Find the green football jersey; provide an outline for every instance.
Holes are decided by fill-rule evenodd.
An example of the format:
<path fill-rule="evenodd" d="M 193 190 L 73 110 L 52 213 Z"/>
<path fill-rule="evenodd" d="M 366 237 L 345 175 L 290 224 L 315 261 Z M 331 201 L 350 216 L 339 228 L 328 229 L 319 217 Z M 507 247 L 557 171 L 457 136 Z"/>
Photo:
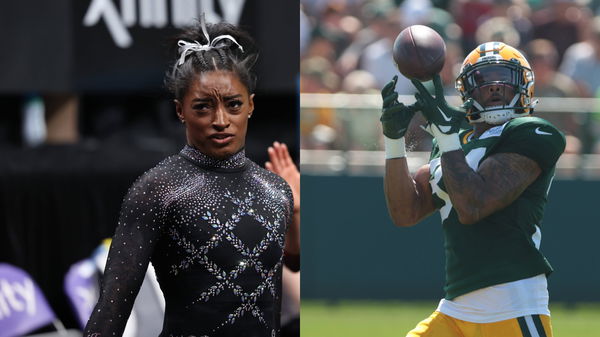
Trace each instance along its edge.
<path fill-rule="evenodd" d="M 446 299 L 451 299 L 475 290 L 494 285 L 518 280 L 544 273 L 548 274 L 552 272 L 552 267 L 539 250 L 541 236 L 540 229 L 548 192 L 554 175 L 555 165 L 565 146 L 565 139 L 563 134 L 549 122 L 537 117 L 520 117 L 485 131 L 478 139 L 473 138 L 471 130 L 462 131 L 459 135 L 468 165 L 475 171 L 486 158 L 497 153 L 516 153 L 527 157 L 537 162 L 542 171 L 538 178 L 511 204 L 474 224 L 466 225 L 461 223 L 447 193 L 444 183 L 439 150 L 434 143 L 430 161 L 430 184 L 432 188 L 434 203 L 441 215 L 445 243 L 446 265 Z"/>

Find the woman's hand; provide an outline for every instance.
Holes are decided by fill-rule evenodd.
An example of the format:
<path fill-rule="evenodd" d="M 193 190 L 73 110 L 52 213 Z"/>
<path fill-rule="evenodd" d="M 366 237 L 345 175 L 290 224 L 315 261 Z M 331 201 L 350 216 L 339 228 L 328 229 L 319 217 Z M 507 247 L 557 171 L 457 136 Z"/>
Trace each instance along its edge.
<path fill-rule="evenodd" d="M 300 253 L 300 173 L 293 161 L 286 145 L 278 142 L 274 142 L 272 147 L 268 147 L 269 160 L 265 164 L 266 169 L 282 177 L 287 182 L 291 189 L 294 201 L 292 222 L 289 226 L 286 234 L 285 253 L 285 264 L 294 271 L 298 271 L 300 267 L 299 255 Z"/>
<path fill-rule="evenodd" d="M 292 191 L 294 202 L 294 212 L 297 213 L 300 209 L 300 173 L 293 161 L 290 155 L 287 147 L 284 143 L 274 142 L 272 147 L 268 147 L 269 160 L 265 164 L 266 169 L 282 177 L 289 185 Z"/>

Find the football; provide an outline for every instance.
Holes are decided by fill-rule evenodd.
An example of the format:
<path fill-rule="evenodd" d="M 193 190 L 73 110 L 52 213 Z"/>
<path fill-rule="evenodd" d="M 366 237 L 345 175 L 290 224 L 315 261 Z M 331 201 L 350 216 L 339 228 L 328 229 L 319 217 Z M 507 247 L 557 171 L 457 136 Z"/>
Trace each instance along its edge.
<path fill-rule="evenodd" d="M 393 58 L 401 74 L 408 78 L 423 81 L 431 80 L 434 75 L 440 72 L 444 65 L 446 50 L 446 46 L 442 37 L 435 31 L 427 26 L 419 25 L 414 25 L 406 28 L 400 32 L 393 45 Z"/>

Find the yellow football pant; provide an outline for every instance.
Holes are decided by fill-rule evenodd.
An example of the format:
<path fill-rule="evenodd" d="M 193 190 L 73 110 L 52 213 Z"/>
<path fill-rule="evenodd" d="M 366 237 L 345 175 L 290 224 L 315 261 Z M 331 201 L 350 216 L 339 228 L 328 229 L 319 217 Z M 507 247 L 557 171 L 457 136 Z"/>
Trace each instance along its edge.
<path fill-rule="evenodd" d="M 418 324 L 413 330 L 408 333 L 406 337 L 552 337 L 552 330 L 549 316 L 545 315 L 531 315 L 490 323 L 474 323 L 461 320 L 454 318 L 437 311 L 435 311 L 432 315 Z"/>

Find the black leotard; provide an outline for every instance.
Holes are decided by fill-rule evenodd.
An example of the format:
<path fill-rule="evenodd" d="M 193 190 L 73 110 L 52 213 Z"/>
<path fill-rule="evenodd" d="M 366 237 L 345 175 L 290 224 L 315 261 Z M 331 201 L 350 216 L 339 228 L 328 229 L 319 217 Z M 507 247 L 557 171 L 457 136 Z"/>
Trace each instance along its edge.
<path fill-rule="evenodd" d="M 285 233 L 292 217 L 293 205 L 291 190 L 282 178 L 263 169 L 245 157 L 243 150 L 225 160 L 216 160 L 187 145 L 179 154 L 166 159 L 140 177 L 133 185 L 125 198 L 105 269 L 99 301 L 85 329 L 84 336 L 121 336 L 149 262 L 153 263 L 166 303 L 165 315 L 162 336 L 278 336 L 281 294 L 281 272 Z"/>

